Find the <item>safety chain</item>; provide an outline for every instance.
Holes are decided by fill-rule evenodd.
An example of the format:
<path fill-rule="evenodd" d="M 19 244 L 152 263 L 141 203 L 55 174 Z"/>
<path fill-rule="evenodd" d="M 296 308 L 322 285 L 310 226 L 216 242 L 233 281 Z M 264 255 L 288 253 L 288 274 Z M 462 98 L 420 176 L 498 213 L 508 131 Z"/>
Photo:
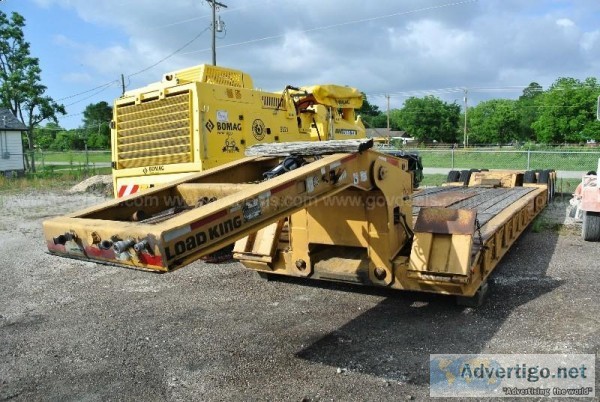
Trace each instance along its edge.
<path fill-rule="evenodd" d="M 483 245 L 483 240 L 481 232 L 481 225 L 476 215 L 475 222 L 475 227 L 478 237 L 478 239 L 480 243 L 479 255 L 477 263 L 473 268 L 474 271 L 475 267 L 476 266 L 480 266 L 482 275 L 483 275 L 484 263 L 483 265 L 484 254 L 484 250 L 488 248 L 487 247 Z"/>
<path fill-rule="evenodd" d="M 487 248 L 483 246 L 483 240 L 481 232 L 481 226 L 478 218 L 476 216 L 475 220 L 475 224 L 476 230 L 480 244 L 480 250 Z"/>

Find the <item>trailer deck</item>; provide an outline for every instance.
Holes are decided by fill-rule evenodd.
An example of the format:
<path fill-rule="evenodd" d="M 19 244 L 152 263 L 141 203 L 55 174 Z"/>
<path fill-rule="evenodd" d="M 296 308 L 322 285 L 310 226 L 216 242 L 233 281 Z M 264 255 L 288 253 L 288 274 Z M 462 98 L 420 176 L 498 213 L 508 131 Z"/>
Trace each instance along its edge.
<path fill-rule="evenodd" d="M 493 218 L 504 210 L 510 207 L 513 203 L 522 198 L 535 191 L 535 187 L 491 188 L 453 187 L 438 187 L 434 188 L 426 188 L 421 192 L 413 196 L 413 217 L 417 217 L 422 207 L 427 206 L 436 206 L 451 209 L 466 209 L 476 211 L 479 222 L 481 226 L 485 225 Z M 456 197 L 457 202 L 447 202 L 448 200 L 453 201 L 452 197 Z M 463 196 L 462 200 L 459 196 Z"/>

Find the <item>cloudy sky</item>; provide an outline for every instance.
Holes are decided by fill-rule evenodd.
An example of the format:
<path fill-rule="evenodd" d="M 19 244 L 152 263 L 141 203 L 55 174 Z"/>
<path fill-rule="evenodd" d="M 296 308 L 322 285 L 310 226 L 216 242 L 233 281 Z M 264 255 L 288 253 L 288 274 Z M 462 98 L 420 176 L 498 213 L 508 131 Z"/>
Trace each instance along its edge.
<path fill-rule="evenodd" d="M 546 87 L 560 77 L 600 77 L 600 0 L 220 0 L 229 7 L 218 10 L 226 29 L 218 37 L 217 64 L 249 72 L 258 88 L 276 91 L 289 84 L 297 86 L 330 83 L 354 86 L 366 93 L 370 101 L 385 110 L 387 93 L 392 107 L 401 107 L 405 97 L 433 94 L 449 102 L 463 103 L 463 90 L 467 88 L 469 105 L 493 97 L 516 98 L 530 82 L 535 81 Z M 124 74 L 127 87 L 133 89 L 161 79 L 163 73 L 211 61 L 211 8 L 205 0 L 0 0 L 0 9 L 7 13 L 15 10 L 27 18 L 26 37 L 31 43 L 33 55 L 40 58 L 44 81 L 50 95 L 67 106 L 68 116 L 59 119 L 62 125 L 70 129 L 81 124 L 81 113 L 87 104 L 104 100 L 110 103 L 121 94 L 120 74 Z"/>

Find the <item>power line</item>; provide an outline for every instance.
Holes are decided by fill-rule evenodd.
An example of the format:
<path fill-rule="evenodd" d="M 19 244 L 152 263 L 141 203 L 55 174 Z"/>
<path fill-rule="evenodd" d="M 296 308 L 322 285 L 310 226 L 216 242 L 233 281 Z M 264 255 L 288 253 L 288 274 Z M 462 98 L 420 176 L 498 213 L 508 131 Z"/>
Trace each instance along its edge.
<path fill-rule="evenodd" d="M 74 98 L 94 91 L 99 90 L 99 91 L 87 97 L 66 105 L 64 106 L 70 106 L 72 105 L 88 99 L 102 92 L 110 87 L 115 84 L 119 84 L 119 80 L 113 80 L 87 90 L 64 97 L 57 100 L 59 102 L 63 100 Z M 207 27 L 201 32 L 185 44 L 173 52 L 156 62 L 151 65 L 146 67 L 143 69 L 133 73 L 126 76 L 128 79 L 127 87 L 130 83 L 130 78 L 134 76 L 142 73 L 154 67 L 172 57 L 188 46 L 200 37 L 203 33 L 207 31 L 211 27 Z"/>
<path fill-rule="evenodd" d="M 464 92 L 466 89 L 470 92 L 482 93 L 503 92 L 514 92 L 521 91 L 529 86 L 517 85 L 512 86 L 492 87 L 455 87 L 431 89 L 421 89 L 405 91 L 391 91 L 371 93 L 366 93 L 367 96 L 374 98 L 390 96 L 395 97 L 405 97 L 429 95 L 441 95 Z"/>
<path fill-rule="evenodd" d="M 116 82 L 116 79 L 112 81 L 108 82 L 93 88 L 71 95 L 58 99 L 57 98 L 57 102 L 64 100 L 73 98 L 96 90 L 110 85 Z"/>
<path fill-rule="evenodd" d="M 465 0 L 463 1 L 449 3 L 412 10 L 409 11 L 399 12 L 373 17 L 339 23 L 320 27 L 317 27 L 299 31 L 295 31 L 294 33 L 306 33 L 329 29 L 353 24 L 373 21 L 397 16 L 401 16 L 444 8 L 477 2 L 479 0 Z M 276 35 L 268 36 L 261 38 L 253 39 L 241 42 L 219 46 L 218 49 L 237 46 L 285 37 L 288 34 L 280 34 Z M 181 55 L 185 55 L 212 50 L 209 48 L 184 53 Z"/>
<path fill-rule="evenodd" d="M 212 18 L 211 14 L 205 15 L 175 22 L 160 26 L 156 27 L 148 28 L 152 30 L 156 30 L 166 28 L 173 26 L 182 24 L 207 18 Z M 261 2 L 254 2 L 250 5 L 237 7 L 221 12 L 221 14 L 224 14 L 243 9 L 251 7 L 256 7 L 256 5 L 261 3 L 265 3 L 266 1 Z"/>
<path fill-rule="evenodd" d="M 389 91 L 378 93 L 367 93 L 368 96 L 375 97 L 387 97 L 388 95 L 392 97 L 406 97 L 423 95 L 438 94 L 442 94 L 455 93 L 464 91 L 464 87 L 457 87 L 455 88 L 426 89 L 413 90 L 407 91 Z"/>
<path fill-rule="evenodd" d="M 115 80 L 110 83 L 110 85 L 107 85 L 102 87 L 97 91 L 86 97 L 65 105 L 65 107 L 68 107 L 84 101 L 93 97 L 103 92 L 112 86 L 116 83 L 118 83 L 119 82 Z M 91 91 L 86 91 L 89 92 Z"/>
<path fill-rule="evenodd" d="M 161 59 L 153 64 L 145 68 L 134 73 L 128 75 L 127 78 L 129 78 L 140 74 L 151 69 L 152 68 L 172 57 L 188 46 L 196 40 L 203 34 L 208 30 L 211 28 L 207 27 L 197 35 L 194 37 L 189 41 L 179 48 L 165 57 Z"/>
<path fill-rule="evenodd" d="M 70 118 L 78 116 L 83 115 L 83 112 L 79 112 L 79 113 L 68 114 L 68 115 L 58 117 L 59 119 L 63 119 Z"/>
<path fill-rule="evenodd" d="M 438 9 L 477 2 L 479 0 L 466 0 L 462 1 L 449 3 L 396 13 L 350 21 L 319 27 L 318 27 L 296 32 L 300 33 L 313 32 L 343 26 L 398 16 L 406 15 Z M 126 76 L 129 79 L 134 76 L 138 75 L 149 70 L 179 53 L 191 44 L 211 27 L 207 27 L 192 39 L 176 50 L 158 61 L 140 70 Z M 120 81 L 114 80 L 93 88 L 58 99 L 57 101 L 69 99 L 92 92 L 101 88 L 105 89 Z M 241 42 L 219 46 L 217 48 L 231 47 L 284 37 L 287 34 L 280 34 Z M 206 17 L 204 16 L 165 25 L 170 26 Z M 207 51 L 211 48 L 182 53 L 180 55 L 185 55 Z M 249 7 L 250 6 L 241 6 L 222 13 L 229 12 Z M 90 98 L 95 95 L 93 95 L 67 105 L 69 106 Z"/>

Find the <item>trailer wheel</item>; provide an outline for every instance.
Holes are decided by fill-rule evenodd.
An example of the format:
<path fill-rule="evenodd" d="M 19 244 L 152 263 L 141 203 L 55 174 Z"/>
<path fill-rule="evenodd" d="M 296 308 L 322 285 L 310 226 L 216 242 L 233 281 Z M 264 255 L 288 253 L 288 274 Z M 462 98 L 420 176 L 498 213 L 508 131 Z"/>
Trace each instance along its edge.
<path fill-rule="evenodd" d="M 483 282 L 480 286 L 475 295 L 471 297 L 463 296 L 456 296 L 456 301 L 457 305 L 467 307 L 473 307 L 471 308 L 480 307 L 484 303 L 487 298 L 489 287 L 487 282 Z"/>
<path fill-rule="evenodd" d="M 583 240 L 588 241 L 600 241 L 600 212 L 584 211 L 583 214 L 582 232 L 582 236 Z"/>
<path fill-rule="evenodd" d="M 534 171 L 526 171 L 524 174 L 523 182 L 526 183 L 536 183 L 536 175 Z"/>
<path fill-rule="evenodd" d="M 549 170 L 542 170 L 538 175 L 538 183 L 547 184 L 548 194 L 548 204 L 552 199 L 552 188 L 551 171 Z"/>
<path fill-rule="evenodd" d="M 539 173 L 538 182 L 541 183 L 547 184 L 549 181 L 550 175 L 550 171 L 548 170 L 544 170 Z"/>
<path fill-rule="evenodd" d="M 552 170 L 550 170 L 549 173 L 550 173 L 549 182 L 549 195 L 550 201 L 553 201 L 555 196 L 556 190 L 556 180 Z"/>
<path fill-rule="evenodd" d="M 447 181 L 448 183 L 455 182 L 459 181 L 460 173 L 460 172 L 455 170 L 451 170 L 448 174 L 447 177 Z"/>
<path fill-rule="evenodd" d="M 459 179 L 458 181 L 463 183 L 464 185 L 468 185 L 470 179 L 471 173 L 471 171 L 469 170 L 461 170 L 460 173 Z"/>

